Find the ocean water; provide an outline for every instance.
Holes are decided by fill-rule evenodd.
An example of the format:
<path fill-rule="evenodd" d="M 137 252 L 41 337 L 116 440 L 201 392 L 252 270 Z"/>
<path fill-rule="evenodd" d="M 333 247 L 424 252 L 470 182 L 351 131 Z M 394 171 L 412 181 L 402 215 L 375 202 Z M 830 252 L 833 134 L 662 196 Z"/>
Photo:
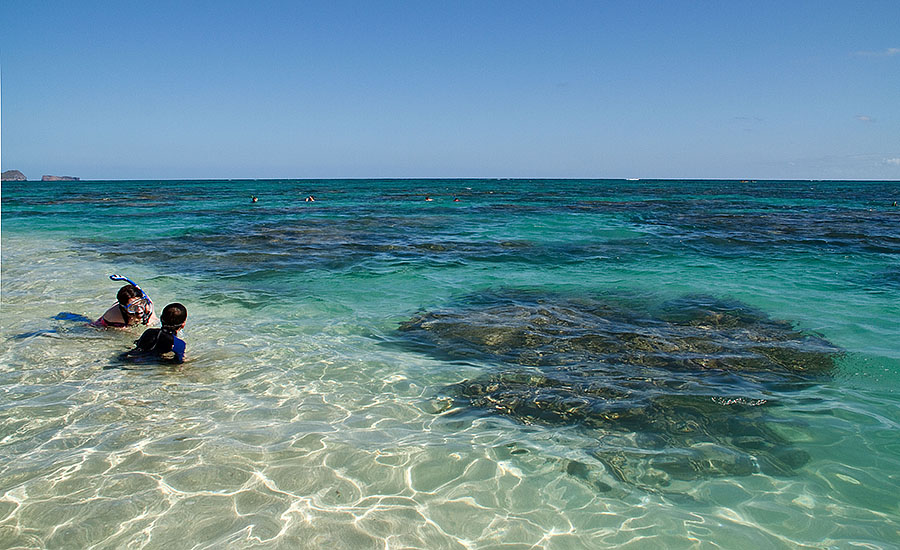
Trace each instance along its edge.
<path fill-rule="evenodd" d="M 900 548 L 900 210 L 899 182 L 530 180 L 268 180 L 232 181 L 6 182 L 2 189 L 2 264 L 0 294 L 0 548 L 550 548 Z M 113 303 L 119 285 L 107 277 L 116 272 L 138 281 L 159 307 L 176 300 L 188 306 L 185 365 L 130 364 L 119 359 L 142 331 L 89 329 L 79 318 L 96 318 Z"/>

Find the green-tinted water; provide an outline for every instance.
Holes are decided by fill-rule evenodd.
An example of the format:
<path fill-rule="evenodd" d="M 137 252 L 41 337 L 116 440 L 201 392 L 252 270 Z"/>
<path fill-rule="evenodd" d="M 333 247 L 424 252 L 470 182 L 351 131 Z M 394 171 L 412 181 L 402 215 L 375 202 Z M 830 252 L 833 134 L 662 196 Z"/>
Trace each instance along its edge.
<path fill-rule="evenodd" d="M 91 182 L 3 184 L 0 400 L 0 547 L 51 548 L 351 547 L 355 548 L 854 547 L 894 548 L 900 538 L 900 449 L 896 436 L 900 412 L 900 208 L 900 184 L 892 182 L 740 182 L 404 180 L 394 181 Z M 115 299 L 111 272 L 137 279 L 159 306 L 176 300 L 188 305 L 188 363 L 181 367 L 125 363 L 118 359 L 141 331 L 99 331 L 59 317 L 61 311 L 97 318 Z M 508 377 L 495 389 L 471 398 L 454 390 L 459 382 L 498 383 L 498 372 Z M 818 361 L 834 365 L 825 372 L 793 374 L 785 365 L 806 367 Z M 748 374 L 744 367 L 761 365 L 756 342 L 780 358 Z"/>

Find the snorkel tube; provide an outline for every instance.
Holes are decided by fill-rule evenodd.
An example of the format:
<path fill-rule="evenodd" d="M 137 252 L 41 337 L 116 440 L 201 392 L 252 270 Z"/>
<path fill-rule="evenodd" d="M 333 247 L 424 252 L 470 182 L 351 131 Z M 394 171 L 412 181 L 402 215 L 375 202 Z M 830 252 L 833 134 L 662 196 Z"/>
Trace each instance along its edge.
<path fill-rule="evenodd" d="M 137 288 L 141 292 L 142 298 L 146 303 L 147 305 L 142 316 L 142 324 L 147 324 L 153 313 L 153 302 L 142 288 L 137 283 L 126 277 L 117 274 L 109 275 L 110 280 L 117 281 L 123 281 L 128 283 Z"/>

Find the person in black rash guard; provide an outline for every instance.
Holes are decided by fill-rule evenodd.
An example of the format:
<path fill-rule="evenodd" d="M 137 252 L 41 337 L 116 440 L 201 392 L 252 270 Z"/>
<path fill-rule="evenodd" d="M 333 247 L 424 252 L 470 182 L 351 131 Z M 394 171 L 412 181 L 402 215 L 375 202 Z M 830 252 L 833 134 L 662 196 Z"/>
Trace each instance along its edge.
<path fill-rule="evenodd" d="M 167 362 L 180 363 L 184 362 L 186 343 L 176 335 L 185 325 L 187 314 L 186 307 L 179 303 L 172 303 L 165 307 L 160 318 L 163 327 L 147 329 L 136 342 L 136 348 L 124 353 L 124 358 L 146 358 L 151 357 L 160 359 Z"/>

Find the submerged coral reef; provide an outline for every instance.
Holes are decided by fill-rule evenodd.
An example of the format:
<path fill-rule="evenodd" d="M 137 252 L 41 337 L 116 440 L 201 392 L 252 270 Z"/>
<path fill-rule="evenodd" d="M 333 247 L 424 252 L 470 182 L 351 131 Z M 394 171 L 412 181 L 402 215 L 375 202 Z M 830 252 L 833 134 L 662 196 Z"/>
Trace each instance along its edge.
<path fill-rule="evenodd" d="M 759 471 L 784 476 L 806 463 L 809 457 L 773 428 L 786 420 L 771 413 L 779 398 L 833 373 L 838 349 L 821 338 L 795 330 L 790 323 L 774 319 L 742 303 L 703 296 L 689 296 L 661 303 L 620 295 L 580 298 L 537 292 L 509 290 L 469 296 L 450 308 L 419 314 L 399 326 L 402 338 L 416 349 L 445 359 L 462 360 L 482 365 L 486 374 L 448 386 L 444 390 L 470 409 L 498 413 L 527 424 L 574 425 L 596 432 L 598 445 L 589 451 L 617 479 L 652 487 L 667 486 L 673 481 L 720 475 L 744 475 Z"/>

